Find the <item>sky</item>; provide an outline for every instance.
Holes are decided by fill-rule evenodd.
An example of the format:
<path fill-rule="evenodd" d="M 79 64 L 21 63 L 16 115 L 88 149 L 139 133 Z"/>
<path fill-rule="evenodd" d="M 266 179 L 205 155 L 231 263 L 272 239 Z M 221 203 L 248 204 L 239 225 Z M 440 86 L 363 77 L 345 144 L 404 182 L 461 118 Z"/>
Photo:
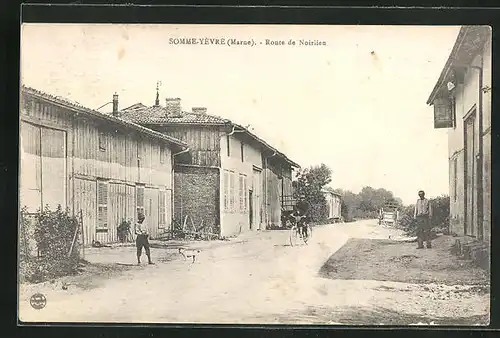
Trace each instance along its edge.
<path fill-rule="evenodd" d="M 430 198 L 448 193 L 448 169 L 447 132 L 443 129 L 433 129 L 433 108 L 425 104 L 454 45 L 460 26 L 373 26 L 213 25 L 23 24 L 21 36 L 21 80 L 25 85 L 78 102 L 87 107 L 95 109 L 110 101 L 116 91 L 121 109 L 138 102 L 148 105 L 154 105 L 157 81 L 161 81 L 160 101 L 163 106 L 167 97 L 180 97 L 183 110 L 189 110 L 194 106 L 207 107 L 208 112 L 250 126 L 251 130 L 303 167 L 324 163 L 332 169 L 332 187 L 358 192 L 365 186 L 389 189 L 406 204 L 413 203 L 422 188 Z M 168 43 L 175 38 L 254 40 L 255 45 L 185 45 Z M 311 41 L 324 41 L 326 45 L 299 45 L 299 39 Z M 286 45 L 267 45 L 266 40 L 283 41 Z M 110 104 L 100 111 L 112 109 Z M 296 45 L 287 44 L 292 39 Z"/>

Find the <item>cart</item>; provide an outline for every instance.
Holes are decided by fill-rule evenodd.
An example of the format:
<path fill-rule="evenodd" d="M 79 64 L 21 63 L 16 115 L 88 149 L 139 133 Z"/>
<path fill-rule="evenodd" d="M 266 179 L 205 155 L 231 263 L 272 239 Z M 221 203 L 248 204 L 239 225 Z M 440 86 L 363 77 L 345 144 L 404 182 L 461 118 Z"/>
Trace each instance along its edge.
<path fill-rule="evenodd" d="M 398 225 L 399 213 L 399 206 L 397 203 L 393 202 L 387 202 L 381 210 L 380 208 L 379 217 L 379 225 L 394 226 Z"/>

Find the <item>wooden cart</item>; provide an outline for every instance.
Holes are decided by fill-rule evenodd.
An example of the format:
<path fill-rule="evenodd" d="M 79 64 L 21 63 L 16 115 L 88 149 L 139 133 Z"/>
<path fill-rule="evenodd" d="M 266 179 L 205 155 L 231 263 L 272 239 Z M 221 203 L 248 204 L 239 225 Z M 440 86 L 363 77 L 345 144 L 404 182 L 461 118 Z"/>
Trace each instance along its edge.
<path fill-rule="evenodd" d="M 379 213 L 379 224 L 382 225 L 388 225 L 393 226 L 397 225 L 399 217 L 399 206 L 397 203 L 393 202 L 388 202 L 390 203 L 386 203 Z"/>

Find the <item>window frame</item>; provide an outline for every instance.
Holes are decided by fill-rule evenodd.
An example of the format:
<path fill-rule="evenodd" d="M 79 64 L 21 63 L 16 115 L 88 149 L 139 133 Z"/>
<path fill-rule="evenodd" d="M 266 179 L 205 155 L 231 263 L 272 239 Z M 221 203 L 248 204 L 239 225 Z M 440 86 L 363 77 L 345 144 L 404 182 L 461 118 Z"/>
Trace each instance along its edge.
<path fill-rule="evenodd" d="M 96 193 L 97 203 L 96 202 L 97 210 L 97 219 L 96 230 L 99 231 L 107 232 L 109 228 L 108 219 L 108 214 L 109 208 L 108 210 L 109 200 L 109 181 L 102 179 L 97 179 L 97 189 Z M 103 201 L 101 194 L 101 186 L 105 186 L 105 203 L 102 203 Z M 101 215 L 101 210 L 105 210 L 105 220 Z"/>
<path fill-rule="evenodd" d="M 167 227 L 167 191 L 162 189 L 163 190 L 159 190 L 158 195 L 158 228 L 161 229 L 166 229 Z M 163 197 L 163 204 L 161 203 L 162 201 L 162 195 Z M 162 213 L 162 208 L 163 210 L 163 216 Z M 162 215 L 163 217 L 163 223 L 162 220 Z"/>
<path fill-rule="evenodd" d="M 98 131 L 98 143 L 99 151 L 101 151 L 103 152 L 107 150 L 107 134 L 104 130 L 100 129 Z"/>
<path fill-rule="evenodd" d="M 230 209 L 230 197 L 229 199 L 230 191 L 230 171 L 226 170 L 224 170 L 223 185 L 223 195 L 224 193 L 223 199 L 223 203 L 224 209 L 226 212 L 231 210 Z"/>
<path fill-rule="evenodd" d="M 160 164 L 164 164 L 165 162 L 165 145 L 161 144 L 160 147 L 160 151 L 159 155 L 160 159 Z"/>

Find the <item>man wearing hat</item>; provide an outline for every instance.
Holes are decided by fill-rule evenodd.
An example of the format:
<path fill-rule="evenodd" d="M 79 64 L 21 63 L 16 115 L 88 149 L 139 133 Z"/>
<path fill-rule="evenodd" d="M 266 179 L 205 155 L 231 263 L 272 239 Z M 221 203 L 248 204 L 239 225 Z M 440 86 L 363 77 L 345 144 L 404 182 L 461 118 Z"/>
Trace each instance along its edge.
<path fill-rule="evenodd" d="M 425 192 L 421 189 L 418 194 L 419 198 L 415 204 L 414 217 L 416 221 L 417 225 L 417 233 L 418 249 L 424 248 L 424 241 L 426 242 L 427 248 L 431 248 L 431 242 L 430 233 L 431 227 L 432 209 L 430 201 L 425 197 Z"/>
<path fill-rule="evenodd" d="M 144 247 L 146 254 L 148 258 L 148 264 L 154 264 L 151 259 L 149 242 L 148 239 L 149 235 L 148 231 L 147 226 L 144 222 L 145 218 L 144 214 L 141 212 L 139 212 L 138 217 L 138 222 L 136 223 L 135 232 L 137 236 L 136 238 L 137 256 L 137 261 L 140 266 L 140 260 L 142 253 L 142 248 Z"/>

